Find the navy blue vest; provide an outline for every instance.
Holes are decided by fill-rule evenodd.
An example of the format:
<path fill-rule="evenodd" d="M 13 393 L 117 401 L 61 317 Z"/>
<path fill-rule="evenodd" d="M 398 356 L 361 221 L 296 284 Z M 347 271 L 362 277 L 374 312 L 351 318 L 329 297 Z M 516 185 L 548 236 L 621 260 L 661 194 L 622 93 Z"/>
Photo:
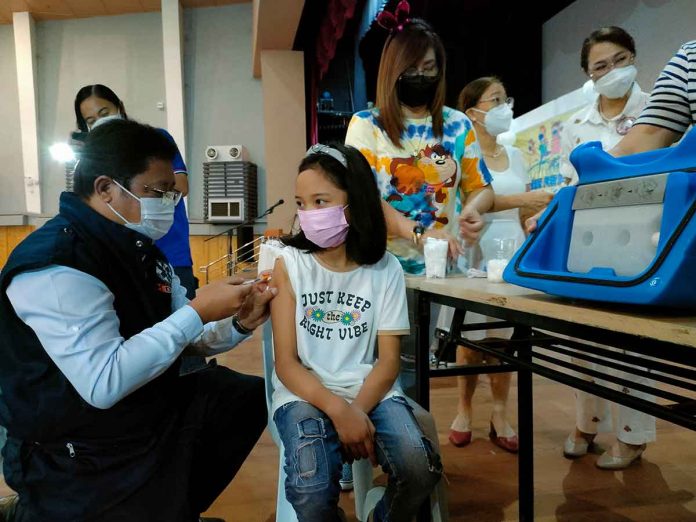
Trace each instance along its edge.
<path fill-rule="evenodd" d="M 120 334 L 127 339 L 171 315 L 171 270 L 164 256 L 149 238 L 105 218 L 94 211 L 74 194 L 62 193 L 59 214 L 26 238 L 12 253 L 0 276 L 0 424 L 8 429 L 9 438 L 5 452 L 5 474 L 9 484 L 37 508 L 37 519 L 76 520 L 91 516 L 135 491 L 154 472 L 177 415 L 173 398 L 179 367 L 179 360 L 164 373 L 106 410 L 98 409 L 85 402 L 49 357 L 34 332 L 18 318 L 6 294 L 7 287 L 17 274 L 51 265 L 61 265 L 79 270 L 101 280 L 114 295 L 114 307 L 120 323 Z"/>

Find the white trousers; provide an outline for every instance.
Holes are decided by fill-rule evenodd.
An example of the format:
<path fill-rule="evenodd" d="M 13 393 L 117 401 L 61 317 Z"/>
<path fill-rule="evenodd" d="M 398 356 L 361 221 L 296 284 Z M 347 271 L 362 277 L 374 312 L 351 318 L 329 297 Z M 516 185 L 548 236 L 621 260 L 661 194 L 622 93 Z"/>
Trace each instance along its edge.
<path fill-rule="evenodd" d="M 576 404 L 576 425 L 580 431 L 590 434 L 612 432 L 616 434 L 617 439 L 625 443 L 638 445 L 656 441 L 656 422 L 655 417 L 609 401 L 580 390 L 575 390 Z M 614 370 L 595 363 L 591 363 L 572 357 L 572 362 L 577 365 L 606 373 L 636 383 L 650 386 L 654 385 L 654 381 L 646 377 L 638 376 L 622 371 Z M 655 402 L 655 396 L 582 374 L 576 374 L 581 378 L 635 397 Z M 614 421 L 614 408 L 616 416 L 616 421 Z M 602 347 L 606 349 L 614 350 L 613 348 Z"/>

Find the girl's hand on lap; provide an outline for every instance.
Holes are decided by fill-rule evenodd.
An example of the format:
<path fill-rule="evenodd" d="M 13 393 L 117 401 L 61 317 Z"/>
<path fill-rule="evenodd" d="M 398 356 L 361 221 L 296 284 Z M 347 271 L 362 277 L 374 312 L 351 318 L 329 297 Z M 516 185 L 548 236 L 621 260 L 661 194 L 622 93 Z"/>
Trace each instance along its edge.
<path fill-rule="evenodd" d="M 377 462 L 375 454 L 373 441 L 375 430 L 374 426 L 367 415 L 359 407 L 346 403 L 343 407 L 333 415 L 329 415 L 337 432 L 344 451 L 349 460 L 351 459 L 355 460 L 368 457 L 375 466 Z"/>

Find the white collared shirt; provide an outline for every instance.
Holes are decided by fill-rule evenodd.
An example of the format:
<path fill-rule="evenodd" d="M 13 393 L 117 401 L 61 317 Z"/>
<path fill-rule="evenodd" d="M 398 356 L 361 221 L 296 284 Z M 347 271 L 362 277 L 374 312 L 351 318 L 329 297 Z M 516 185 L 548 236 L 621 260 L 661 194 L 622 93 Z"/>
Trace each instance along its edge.
<path fill-rule="evenodd" d="M 649 95 L 641 90 L 637 82 L 634 82 L 629 98 L 623 111 L 618 115 L 610 119 L 604 118 L 599 109 L 599 94 L 592 103 L 573 114 L 564 124 L 562 140 L 561 173 L 565 179 L 571 179 L 570 184 L 577 184 L 578 180 L 577 174 L 569 159 L 570 154 L 574 148 L 583 143 L 594 141 L 601 141 L 604 151 L 612 148 L 620 141 L 623 136 L 617 132 L 617 124 L 628 118 L 637 119 L 647 102 Z"/>

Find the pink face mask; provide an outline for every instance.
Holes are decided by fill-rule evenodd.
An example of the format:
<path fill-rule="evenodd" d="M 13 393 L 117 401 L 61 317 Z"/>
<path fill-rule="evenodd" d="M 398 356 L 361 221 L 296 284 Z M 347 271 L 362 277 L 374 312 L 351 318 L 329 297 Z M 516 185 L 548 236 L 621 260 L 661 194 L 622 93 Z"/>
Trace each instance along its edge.
<path fill-rule="evenodd" d="M 344 210 L 348 205 L 344 207 L 335 206 L 311 210 L 297 210 L 301 228 L 308 240 L 315 244 L 321 248 L 330 248 L 338 246 L 344 242 L 348 233 L 349 225 L 346 220 Z"/>

